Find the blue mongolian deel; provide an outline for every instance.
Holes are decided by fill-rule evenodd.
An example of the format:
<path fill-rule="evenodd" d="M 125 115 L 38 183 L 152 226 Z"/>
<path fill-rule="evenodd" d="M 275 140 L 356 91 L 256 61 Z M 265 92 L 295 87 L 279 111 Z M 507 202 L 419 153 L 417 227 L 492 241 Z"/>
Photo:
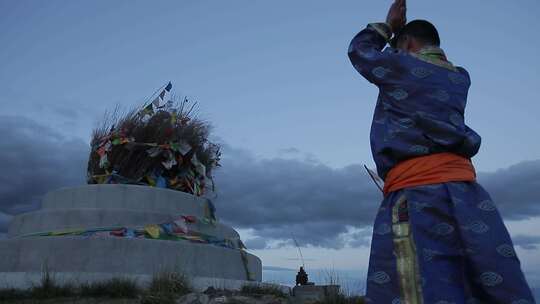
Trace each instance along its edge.
<path fill-rule="evenodd" d="M 385 304 L 423 303 L 430 304 L 471 304 L 480 303 L 531 304 L 535 302 L 521 269 L 513 244 L 495 205 L 485 190 L 477 182 L 450 182 L 439 184 L 411 187 L 389 193 L 383 200 L 375 221 L 368 274 L 366 299 L 368 303 Z M 416 157 L 449 151 L 469 159 L 477 153 L 481 142 L 481 137 L 464 123 L 464 114 L 470 82 L 468 71 L 450 64 L 441 48 L 435 47 L 424 48 L 417 53 L 410 53 L 389 47 L 383 50 L 391 34 L 386 24 L 371 24 L 353 38 L 349 48 L 349 58 L 357 71 L 380 90 L 371 127 L 371 147 L 379 176 L 384 179 L 390 170 L 399 162 Z"/>
<path fill-rule="evenodd" d="M 376 106 L 371 129 L 371 148 L 377 167 L 379 176 L 384 179 L 389 170 L 399 162 L 417 156 L 421 156 L 441 152 L 453 152 L 467 158 L 474 156 L 479 150 L 481 137 L 464 123 L 464 113 L 470 81 L 469 75 L 465 69 L 456 67 L 444 60 L 444 54 L 440 48 L 426 48 L 416 55 L 388 47 L 382 52 L 387 40 L 370 26 L 353 38 L 349 48 L 349 57 L 356 70 L 369 81 L 378 86 L 380 91 Z"/>

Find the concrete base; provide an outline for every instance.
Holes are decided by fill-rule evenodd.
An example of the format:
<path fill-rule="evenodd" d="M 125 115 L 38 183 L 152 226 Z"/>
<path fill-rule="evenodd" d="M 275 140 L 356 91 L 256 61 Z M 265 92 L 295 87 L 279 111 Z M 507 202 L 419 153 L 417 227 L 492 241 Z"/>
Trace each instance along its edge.
<path fill-rule="evenodd" d="M 167 213 L 137 210 L 115 209 L 79 208 L 73 209 L 52 209 L 40 210 L 26 213 L 15 216 L 10 223 L 8 237 L 13 238 L 33 233 L 41 232 L 62 231 L 62 230 L 107 227 L 141 227 L 148 224 L 155 224 L 169 222 L 178 219 L 181 214 L 172 215 Z M 187 225 L 189 230 L 216 237 L 220 239 L 238 239 L 239 235 L 235 230 L 228 226 L 218 223 L 211 225 L 206 225 L 199 222 Z"/>
<path fill-rule="evenodd" d="M 85 185 L 76 187 L 64 188 L 47 193 L 43 199 L 42 208 L 47 209 L 93 208 L 106 209 L 117 208 L 133 210 L 143 210 L 157 212 L 163 212 L 171 214 L 187 214 L 202 217 L 206 215 L 205 206 L 207 199 L 182 192 L 168 189 L 145 186 L 116 184 L 99 184 L 97 185 Z"/>
<path fill-rule="evenodd" d="M 50 236 L 23 236 L 29 234 L 68 229 L 86 229 L 115 226 L 126 227 L 168 222 L 182 215 L 191 215 L 201 218 L 208 218 L 211 212 L 208 200 L 178 191 L 141 186 L 127 185 L 86 185 L 49 192 L 45 197 L 42 210 L 18 215 L 12 221 L 9 226 L 8 240 L 0 240 L 0 278 L 12 283 L 22 284 L 21 274 L 28 274 L 32 281 L 40 277 L 44 264 L 51 271 L 67 278 L 75 276 L 82 280 L 91 280 L 95 277 L 100 278 L 122 277 L 147 278 L 160 271 L 173 271 L 181 273 L 191 278 L 212 278 L 212 286 L 222 282 L 262 281 L 262 267 L 260 259 L 255 256 L 239 250 L 181 240 L 180 241 L 111 237 Z M 218 223 L 214 225 L 197 221 L 188 225 L 189 230 L 222 239 L 239 239 L 238 233 L 231 227 Z M 200 283 L 207 287 L 211 285 Z"/>
<path fill-rule="evenodd" d="M 181 215 L 191 215 L 201 218 L 209 216 L 209 200 L 185 193 L 168 189 L 154 188 L 146 186 L 106 184 L 104 185 L 88 185 L 70 188 L 65 188 L 50 192 L 45 195 L 41 210 L 17 215 L 13 219 L 8 228 L 8 237 L 11 238 L 30 233 L 70 229 L 118 226 L 142 226 L 146 224 L 155 224 L 168 221 Z M 232 228 L 217 224 L 214 231 L 199 231 L 204 233 L 218 237 L 226 236 L 230 239 L 239 236 Z"/>
<path fill-rule="evenodd" d="M 325 299 L 332 299 L 338 295 L 340 287 L 339 285 L 303 285 L 301 286 L 295 286 L 292 291 L 293 292 L 293 296 L 296 302 L 301 304 L 306 303 L 313 303 L 321 301 Z"/>
<path fill-rule="evenodd" d="M 35 238 L 11 239 L 0 241 L 0 273 L 21 272 L 40 273 L 45 264 L 51 272 L 109 273 L 116 276 L 144 274 L 151 275 L 162 270 L 177 271 L 191 277 L 212 277 L 220 279 L 251 280 L 261 281 L 262 277 L 261 262 L 256 256 L 246 253 L 247 265 L 244 265 L 240 250 L 226 248 L 205 244 L 199 244 L 186 241 L 175 241 L 119 238 L 89 238 L 67 237 L 39 237 Z M 246 266 L 250 273 L 250 279 L 247 275 Z"/>

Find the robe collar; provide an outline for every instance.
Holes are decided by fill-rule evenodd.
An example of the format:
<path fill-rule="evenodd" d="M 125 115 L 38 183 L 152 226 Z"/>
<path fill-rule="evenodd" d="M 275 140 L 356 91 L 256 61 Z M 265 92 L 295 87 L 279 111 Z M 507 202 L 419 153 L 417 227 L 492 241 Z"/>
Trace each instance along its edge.
<path fill-rule="evenodd" d="M 411 55 L 419 59 L 435 65 L 443 67 L 449 69 L 453 71 L 457 71 L 454 65 L 449 61 L 448 61 L 444 51 L 440 47 L 434 46 L 427 46 L 414 53 L 411 53 Z"/>

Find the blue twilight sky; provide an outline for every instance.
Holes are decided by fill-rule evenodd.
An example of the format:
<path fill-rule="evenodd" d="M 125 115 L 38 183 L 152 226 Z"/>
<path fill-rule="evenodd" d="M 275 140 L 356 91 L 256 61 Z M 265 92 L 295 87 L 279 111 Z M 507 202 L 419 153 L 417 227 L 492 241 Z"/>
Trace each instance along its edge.
<path fill-rule="evenodd" d="M 357 75 L 348 62 L 346 51 L 351 37 L 367 23 L 384 19 L 390 1 L 69 1 L 4 1 L 0 2 L 0 81 L 2 102 L 18 107 L 3 107 L 3 112 L 34 116 L 39 112 L 46 121 L 54 115 L 65 116 L 75 112 L 83 113 L 68 130 L 55 118 L 53 123 L 71 135 L 87 140 L 93 123 L 103 111 L 117 103 L 124 105 L 136 104 L 167 80 L 173 81 L 177 94 L 190 96 L 200 102 L 201 114 L 215 125 L 215 134 L 233 146 L 249 149 L 259 156 L 272 157 L 282 150 L 292 147 L 313 155 L 326 165 L 341 166 L 356 162 L 371 162 L 368 140 L 369 127 L 377 90 Z M 492 170 L 539 157 L 540 143 L 534 139 L 540 128 L 536 118 L 540 108 L 538 100 L 539 43 L 537 37 L 540 2 L 534 0 L 476 2 L 466 1 L 409 1 L 409 19 L 427 18 L 437 25 L 450 60 L 467 68 L 473 77 L 467 115 L 468 123 L 484 137 L 481 153 L 475 160 L 479 170 Z"/>
<path fill-rule="evenodd" d="M 0 132 L 5 138 L 0 148 L 0 164 L 3 169 L 12 165 L 17 174 L 0 177 L 0 233 L 5 232 L 8 220 L 18 213 L 35 209 L 43 193 L 55 188 L 84 182 L 88 143 L 91 131 L 104 112 L 118 104 L 126 108 L 139 105 L 160 86 L 170 80 L 178 96 L 187 96 L 199 102 L 199 116 L 213 123 L 215 137 L 224 144 L 224 165 L 217 180 L 222 192 L 217 214 L 240 229 L 267 266 L 297 267 L 295 248 L 281 244 L 288 229 L 296 229 L 313 266 L 319 268 L 366 269 L 370 227 L 379 198 L 358 164 L 366 163 L 373 166 L 369 145 L 369 131 L 377 90 L 355 72 L 346 55 L 350 39 L 368 23 L 384 20 L 391 0 L 319 1 L 312 0 L 294 1 L 76 1 L 0 0 Z M 484 137 L 482 147 L 474 162 L 500 206 L 531 279 L 540 284 L 540 246 L 540 206 L 537 195 L 540 183 L 539 99 L 540 43 L 538 38 L 540 2 L 536 0 L 506 1 L 454 1 L 409 0 L 407 17 L 430 19 L 438 28 L 449 60 L 469 70 L 472 80 L 466 116 L 468 124 Z M 238 215 L 248 206 L 255 206 L 252 217 Z M 288 195 L 273 192 L 277 183 Z M 27 194 L 29 180 L 37 186 Z M 288 223 L 298 221 L 302 228 Z M 34 171 L 37 163 L 44 170 Z M 43 155 L 35 156 L 38 147 Z"/>

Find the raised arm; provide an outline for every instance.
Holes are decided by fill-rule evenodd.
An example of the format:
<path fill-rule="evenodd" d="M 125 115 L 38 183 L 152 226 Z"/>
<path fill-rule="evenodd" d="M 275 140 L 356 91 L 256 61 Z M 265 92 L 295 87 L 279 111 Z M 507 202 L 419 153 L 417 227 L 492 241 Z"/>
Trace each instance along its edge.
<path fill-rule="evenodd" d="M 372 23 L 354 37 L 349 46 L 348 55 L 351 62 L 357 71 L 365 78 L 369 81 L 377 85 L 383 84 L 385 80 L 386 76 L 397 63 L 396 56 L 397 51 L 392 49 L 382 52 L 383 49 L 394 33 L 398 32 L 404 25 L 406 21 L 406 4 L 405 0 L 396 0 L 392 5 L 388 14 L 386 23 Z"/>

